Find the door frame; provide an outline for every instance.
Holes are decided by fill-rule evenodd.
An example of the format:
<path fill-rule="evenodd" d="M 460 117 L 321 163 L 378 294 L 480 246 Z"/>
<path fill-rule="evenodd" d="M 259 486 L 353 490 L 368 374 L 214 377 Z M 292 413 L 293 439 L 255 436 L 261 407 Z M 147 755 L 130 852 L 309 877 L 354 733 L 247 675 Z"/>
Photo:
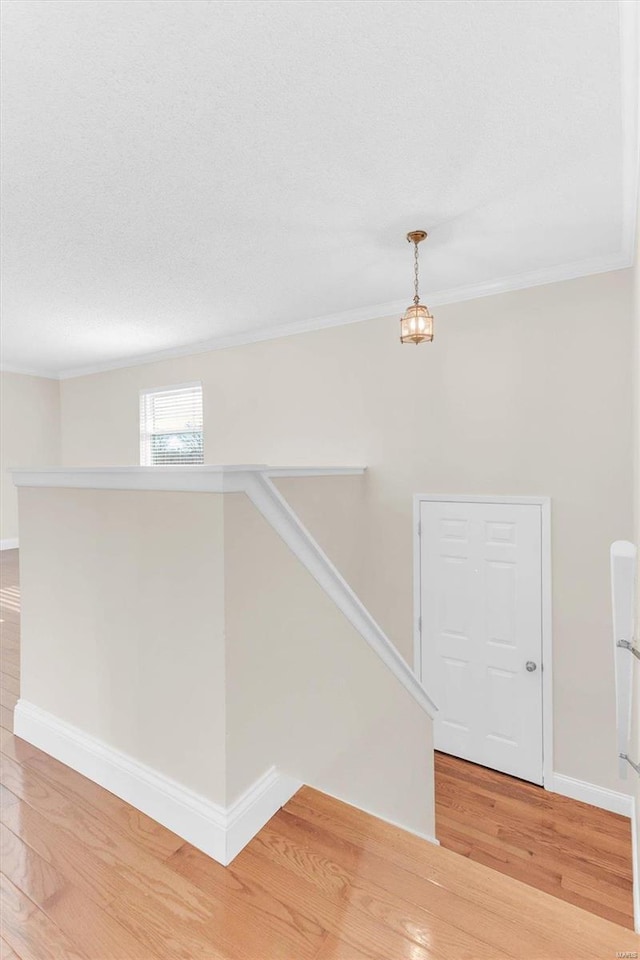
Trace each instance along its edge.
<path fill-rule="evenodd" d="M 424 685 L 422 676 L 421 585 L 421 517 L 421 503 L 433 501 L 521 505 L 536 505 L 540 507 L 541 523 L 541 590 L 542 670 L 543 774 L 543 788 L 553 791 L 553 695 L 552 596 L 551 540 L 551 498 L 547 496 L 454 495 L 450 494 L 413 494 L 413 589 L 414 611 L 414 671 L 418 680 Z"/>

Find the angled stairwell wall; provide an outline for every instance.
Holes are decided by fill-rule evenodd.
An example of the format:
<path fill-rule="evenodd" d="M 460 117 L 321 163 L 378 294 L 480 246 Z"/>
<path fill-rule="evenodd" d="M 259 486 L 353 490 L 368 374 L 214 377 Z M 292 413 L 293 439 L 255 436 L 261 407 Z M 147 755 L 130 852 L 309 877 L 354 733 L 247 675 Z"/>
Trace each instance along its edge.
<path fill-rule="evenodd" d="M 227 784 L 231 798 L 263 771 L 265 756 L 281 769 L 310 785 L 430 839 L 434 836 L 432 721 L 350 623 L 244 494 L 225 496 L 225 601 L 227 652 Z"/>
<path fill-rule="evenodd" d="M 22 607 L 22 690 L 15 714 L 16 733 L 113 792 L 226 865 L 303 782 L 431 840 L 434 832 L 432 705 L 410 669 L 272 482 L 267 467 L 205 467 L 181 471 L 126 469 L 30 471 L 19 477 Z M 345 527 L 331 546 L 357 560 L 357 528 Z"/>

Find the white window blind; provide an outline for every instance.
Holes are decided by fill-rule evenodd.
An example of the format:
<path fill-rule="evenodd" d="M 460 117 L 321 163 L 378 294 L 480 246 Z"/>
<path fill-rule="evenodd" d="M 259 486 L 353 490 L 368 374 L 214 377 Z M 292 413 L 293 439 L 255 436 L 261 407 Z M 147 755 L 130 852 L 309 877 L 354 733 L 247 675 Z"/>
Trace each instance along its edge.
<path fill-rule="evenodd" d="M 202 386 L 199 382 L 163 388 L 141 391 L 140 398 L 140 461 L 143 466 L 171 464 L 195 464 L 204 462 Z"/>

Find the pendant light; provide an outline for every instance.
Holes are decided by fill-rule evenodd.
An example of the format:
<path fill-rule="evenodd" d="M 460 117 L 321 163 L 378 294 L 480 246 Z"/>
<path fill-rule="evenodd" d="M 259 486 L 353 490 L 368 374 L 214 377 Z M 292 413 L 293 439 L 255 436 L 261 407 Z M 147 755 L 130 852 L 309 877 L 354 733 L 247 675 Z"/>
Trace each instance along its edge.
<path fill-rule="evenodd" d="M 407 241 L 414 244 L 414 289 L 415 293 L 412 305 L 408 307 L 400 321 L 401 329 L 400 339 L 402 343 L 412 343 L 417 345 L 423 342 L 429 342 L 433 340 L 433 317 L 428 308 L 420 303 L 418 288 L 418 244 L 427 238 L 427 231 L 417 230 L 407 233 Z"/>

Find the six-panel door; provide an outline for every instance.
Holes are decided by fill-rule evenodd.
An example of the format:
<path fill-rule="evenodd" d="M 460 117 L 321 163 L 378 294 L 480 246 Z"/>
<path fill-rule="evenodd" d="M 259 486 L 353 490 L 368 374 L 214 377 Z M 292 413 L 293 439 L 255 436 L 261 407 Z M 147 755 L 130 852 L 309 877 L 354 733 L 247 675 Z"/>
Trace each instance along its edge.
<path fill-rule="evenodd" d="M 420 564 L 422 637 L 422 683 L 439 707 L 434 730 L 436 749 L 539 784 L 543 778 L 541 567 L 541 508 L 535 505 L 441 501 L 421 501 L 420 514 L 421 527 Z"/>

